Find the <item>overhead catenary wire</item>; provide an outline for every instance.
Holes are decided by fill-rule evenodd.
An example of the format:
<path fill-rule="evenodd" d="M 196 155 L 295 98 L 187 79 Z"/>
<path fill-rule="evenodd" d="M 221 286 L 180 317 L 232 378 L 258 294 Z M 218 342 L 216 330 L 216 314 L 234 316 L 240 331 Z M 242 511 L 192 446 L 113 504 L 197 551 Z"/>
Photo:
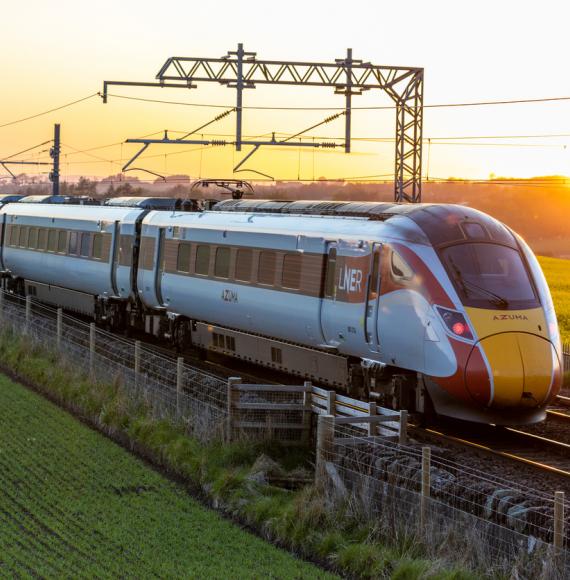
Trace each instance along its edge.
<path fill-rule="evenodd" d="M 2 157 L 3 160 L 7 160 L 28 152 L 38 148 L 42 146 L 52 142 L 52 140 L 48 140 L 41 143 L 15 153 L 8 156 Z"/>
<path fill-rule="evenodd" d="M 485 106 L 516 104 L 523 104 L 570 101 L 570 96 L 564 96 L 560 97 L 530 98 L 528 99 L 494 100 L 454 103 L 424 104 L 422 108 L 437 108 L 460 107 Z M 221 105 L 209 103 L 193 103 L 178 101 L 171 101 L 159 99 L 153 99 L 108 93 L 108 97 L 138 101 L 165 104 L 210 108 L 227 108 L 232 105 Z M 324 111 L 345 110 L 345 107 L 337 107 L 275 106 L 243 105 L 241 109 L 258 110 L 319 111 Z M 352 110 L 389 110 L 396 109 L 396 105 L 385 105 L 383 106 L 371 106 L 351 107 Z"/>
<path fill-rule="evenodd" d="M 33 119 L 37 118 L 44 115 L 66 108 L 90 99 L 96 97 L 99 93 L 94 93 L 87 96 L 54 108 L 12 121 L 0 124 L 0 128 L 2 128 Z"/>

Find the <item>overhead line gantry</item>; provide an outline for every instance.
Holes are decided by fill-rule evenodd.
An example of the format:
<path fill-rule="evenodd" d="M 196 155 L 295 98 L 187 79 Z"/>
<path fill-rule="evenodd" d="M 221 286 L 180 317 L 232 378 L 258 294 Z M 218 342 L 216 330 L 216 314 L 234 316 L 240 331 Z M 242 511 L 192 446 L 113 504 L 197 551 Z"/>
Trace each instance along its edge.
<path fill-rule="evenodd" d="M 351 127 L 352 97 L 368 90 L 382 90 L 392 99 L 396 107 L 396 132 L 394 197 L 397 202 L 421 202 L 421 184 L 424 68 L 413 67 L 380 66 L 352 58 L 352 49 L 347 49 L 346 57 L 332 63 L 318 62 L 258 60 L 255 52 L 246 52 L 240 42 L 237 49 L 220 58 L 180 57 L 169 57 L 156 75 L 158 82 L 104 81 L 102 99 L 107 102 L 109 86 L 126 86 L 193 89 L 200 82 L 214 82 L 236 90 L 236 121 L 235 140 L 226 142 L 200 139 L 170 139 L 167 134 L 161 139 L 130 139 L 126 142 L 143 144 L 144 148 L 153 143 L 168 144 L 234 145 L 239 152 L 244 144 L 254 146 L 248 157 L 261 146 L 294 146 L 337 147 L 336 143 L 303 143 L 273 139 L 265 141 L 244 140 L 242 134 L 243 108 L 243 91 L 261 85 L 290 85 L 334 88 L 334 93 L 345 97 L 345 130 L 344 149 L 347 154 L 351 149 Z"/>

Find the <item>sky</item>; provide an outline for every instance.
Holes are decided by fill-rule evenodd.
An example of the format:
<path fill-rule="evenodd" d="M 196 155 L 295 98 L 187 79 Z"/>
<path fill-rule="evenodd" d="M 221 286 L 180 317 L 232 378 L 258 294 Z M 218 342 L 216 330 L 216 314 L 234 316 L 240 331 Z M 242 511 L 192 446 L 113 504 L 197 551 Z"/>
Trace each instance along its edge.
<path fill-rule="evenodd" d="M 80 175 L 99 176 L 116 175 L 139 146 L 121 143 L 126 139 L 163 131 L 190 131 L 216 117 L 223 109 L 143 102 L 112 97 L 106 105 L 96 96 L 70 107 L 20 123 L 2 125 L 97 93 L 105 80 L 151 81 L 169 56 L 221 57 L 241 42 L 260 59 L 332 62 L 352 48 L 354 57 L 380 65 L 424 67 L 425 71 L 424 104 L 438 104 L 559 97 L 570 97 L 568 21 L 570 17 L 569 1 L 409 1 L 404 3 L 357 0 L 351 2 L 290 0 L 286 2 L 236 1 L 199 2 L 130 0 L 112 1 L 29 0 L 2 6 L 3 24 L 0 39 L 3 79 L 0 97 L 0 159 L 52 138 L 54 123 L 62 123 L 62 178 Z M 544 103 L 425 109 L 423 179 L 457 177 L 480 179 L 493 175 L 522 177 L 570 174 L 570 100 Z M 338 150 L 262 148 L 244 166 L 279 179 L 327 179 L 391 175 L 394 171 L 394 142 L 372 142 L 361 139 L 395 137 L 393 110 L 353 112 L 353 152 L 349 156 Z M 227 147 L 209 148 L 174 145 L 152 145 L 135 165 L 165 175 L 184 173 L 196 177 L 231 177 L 234 166 L 248 153 Z M 245 106 L 340 107 L 344 100 L 329 88 L 259 87 L 244 93 Z M 292 134 L 322 121 L 331 111 L 244 111 L 244 135 Z M 235 90 L 205 82 L 193 90 L 115 87 L 112 94 L 180 102 L 234 106 Z M 342 138 L 345 126 L 342 118 L 305 134 L 309 137 Z M 378 90 L 353 98 L 354 106 L 390 105 L 389 99 Z M 231 115 L 207 128 L 210 133 L 232 134 L 236 118 Z M 47 145 L 15 158 L 48 161 Z M 502 136 L 509 139 L 459 139 L 459 137 Z M 155 179 L 144 172 L 132 172 L 142 179 Z M 536 135 L 569 135 L 565 137 L 515 137 Z M 35 166 L 28 173 L 49 171 Z M 256 177 L 253 173 L 239 173 L 239 177 Z M 78 151 L 97 147 L 87 154 Z"/>

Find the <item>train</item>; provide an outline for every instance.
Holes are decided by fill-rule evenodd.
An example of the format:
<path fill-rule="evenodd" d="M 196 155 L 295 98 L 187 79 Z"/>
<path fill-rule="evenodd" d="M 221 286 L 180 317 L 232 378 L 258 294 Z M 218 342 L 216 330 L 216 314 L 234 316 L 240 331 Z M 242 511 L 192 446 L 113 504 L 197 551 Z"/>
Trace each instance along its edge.
<path fill-rule="evenodd" d="M 189 348 L 241 360 L 369 400 L 431 418 L 439 416 L 474 422 L 499 425 L 531 424 L 545 419 L 546 408 L 562 387 L 561 342 L 551 295 L 538 261 L 525 241 L 503 223 L 473 208 L 450 204 L 405 204 L 374 202 L 276 201 L 230 199 L 205 209 L 192 203 L 182 212 L 180 204 L 152 210 L 153 204 L 120 202 L 106 206 L 7 202 L 0 208 L 0 267 L 3 290 L 91 317 L 96 323 L 114 331 L 141 331 L 167 341 L 178 350 Z"/>

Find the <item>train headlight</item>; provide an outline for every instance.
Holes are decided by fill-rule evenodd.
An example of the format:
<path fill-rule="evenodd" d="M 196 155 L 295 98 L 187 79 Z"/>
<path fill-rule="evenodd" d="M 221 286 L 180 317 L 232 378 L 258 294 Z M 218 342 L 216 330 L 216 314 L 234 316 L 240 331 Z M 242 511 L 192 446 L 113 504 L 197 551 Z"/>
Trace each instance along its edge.
<path fill-rule="evenodd" d="M 438 306 L 437 305 L 436 309 L 448 329 L 451 333 L 453 335 L 460 338 L 472 341 L 474 337 L 472 332 L 463 314 L 457 311 Z"/>

